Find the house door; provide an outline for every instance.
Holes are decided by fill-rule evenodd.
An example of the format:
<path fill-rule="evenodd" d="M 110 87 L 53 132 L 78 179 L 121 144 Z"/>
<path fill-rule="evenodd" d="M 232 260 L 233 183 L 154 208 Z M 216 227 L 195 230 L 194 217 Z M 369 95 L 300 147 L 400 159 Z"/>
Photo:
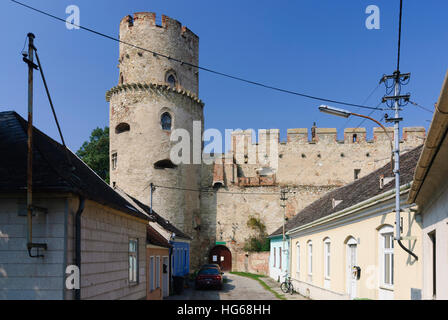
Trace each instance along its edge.
<path fill-rule="evenodd" d="M 169 258 L 167 257 L 163 257 L 162 274 L 162 290 L 163 298 L 169 296 Z"/>
<path fill-rule="evenodd" d="M 354 239 L 348 242 L 347 247 L 347 287 L 350 299 L 352 299 L 356 298 L 357 294 L 357 281 L 356 274 L 353 273 L 354 268 L 357 264 L 357 244 L 356 244 Z"/>
<path fill-rule="evenodd" d="M 213 248 L 210 252 L 209 259 L 209 263 L 215 264 L 219 264 L 222 270 L 225 271 L 230 271 L 232 267 L 232 257 L 231 252 L 227 247 L 220 245 L 218 245 Z"/>

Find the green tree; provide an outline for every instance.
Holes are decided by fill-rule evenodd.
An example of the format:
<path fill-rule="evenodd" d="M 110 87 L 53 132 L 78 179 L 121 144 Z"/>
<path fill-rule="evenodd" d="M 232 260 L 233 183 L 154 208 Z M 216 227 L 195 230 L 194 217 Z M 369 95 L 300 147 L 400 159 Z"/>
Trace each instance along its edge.
<path fill-rule="evenodd" d="M 93 130 L 90 136 L 89 141 L 85 141 L 80 149 L 76 153 L 82 160 L 104 180 L 109 184 L 109 129 L 107 126 L 103 129 L 99 128 L 99 127 Z"/>
<path fill-rule="evenodd" d="M 266 227 L 259 217 L 257 218 L 253 216 L 250 216 L 247 222 L 247 226 L 251 229 L 255 231 L 256 234 L 246 239 L 244 246 L 244 250 L 251 252 L 255 252 L 270 251 L 270 240 L 267 236 L 266 231 Z"/>

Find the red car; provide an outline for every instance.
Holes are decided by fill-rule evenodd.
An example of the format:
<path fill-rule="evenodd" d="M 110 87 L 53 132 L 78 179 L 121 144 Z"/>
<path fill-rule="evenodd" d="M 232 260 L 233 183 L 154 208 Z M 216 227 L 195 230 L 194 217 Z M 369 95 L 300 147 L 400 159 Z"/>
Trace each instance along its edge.
<path fill-rule="evenodd" d="M 223 285 L 223 281 L 222 272 L 216 268 L 202 268 L 198 273 L 196 277 L 195 283 L 195 287 L 196 289 L 203 288 L 207 288 L 211 287 L 220 289 L 221 290 Z"/>

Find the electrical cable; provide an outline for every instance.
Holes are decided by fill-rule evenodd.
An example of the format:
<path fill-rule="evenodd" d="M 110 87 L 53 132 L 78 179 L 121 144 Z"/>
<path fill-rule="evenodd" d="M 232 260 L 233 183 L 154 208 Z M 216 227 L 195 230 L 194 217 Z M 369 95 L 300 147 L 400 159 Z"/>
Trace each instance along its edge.
<path fill-rule="evenodd" d="M 226 194 L 230 194 L 237 195 L 235 194 L 246 195 L 274 195 L 278 196 L 279 194 L 280 193 L 269 192 L 271 193 L 263 192 L 252 193 L 242 192 L 219 192 L 216 190 L 208 188 L 200 189 L 193 189 L 177 187 L 172 187 L 156 185 L 152 185 L 156 188 L 168 189 L 175 190 L 190 191 L 194 192 L 213 193 Z"/>
<path fill-rule="evenodd" d="M 64 19 L 35 8 L 15 0 L 11 0 L 12 2 L 52 18 L 72 25 L 84 30 L 106 38 L 140 50 L 145 51 L 164 58 L 181 63 L 182 65 L 186 65 L 195 68 L 214 74 L 218 75 L 257 86 L 276 91 L 314 100 L 331 103 L 350 106 L 367 109 L 374 109 L 373 107 L 362 105 L 341 101 L 319 97 L 294 91 L 281 88 L 250 80 L 204 67 L 198 66 L 188 62 L 144 48 L 108 35 L 89 28 L 78 25 L 72 22 L 68 22 Z"/>
<path fill-rule="evenodd" d="M 410 103 L 432 114 L 435 112 L 433 111 L 432 111 L 429 109 L 420 105 L 417 103 L 413 101 L 409 100 Z"/>

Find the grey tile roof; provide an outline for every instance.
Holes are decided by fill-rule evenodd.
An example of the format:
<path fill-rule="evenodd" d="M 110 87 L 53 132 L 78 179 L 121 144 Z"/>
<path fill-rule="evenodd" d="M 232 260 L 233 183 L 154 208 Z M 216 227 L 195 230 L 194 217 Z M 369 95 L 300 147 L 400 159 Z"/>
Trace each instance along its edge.
<path fill-rule="evenodd" d="M 191 240 L 192 238 L 180 230 L 176 227 L 169 221 L 161 216 L 153 210 L 151 214 L 150 207 L 144 204 L 135 198 L 127 194 L 136 204 L 138 206 L 142 209 L 148 214 L 153 216 L 155 218 L 155 222 L 161 226 L 163 228 L 168 231 L 172 233 L 175 233 L 176 237 L 176 238 L 180 238 L 188 240 Z"/>
<path fill-rule="evenodd" d="M 33 192 L 71 192 L 81 195 L 86 198 L 136 217 L 149 220 L 148 216 L 140 212 L 115 191 L 81 160 L 77 156 L 57 142 L 46 135 L 34 127 L 33 134 Z M 14 111 L 0 112 L 0 159 L 0 193 L 26 192 L 27 162 L 27 121 Z"/>
<path fill-rule="evenodd" d="M 293 229 L 342 210 L 352 206 L 395 188 L 395 180 L 389 181 L 381 190 L 379 182 L 380 176 L 389 177 L 393 176 L 389 162 L 388 164 L 364 177 L 357 180 L 349 184 L 330 192 L 303 209 L 287 222 L 285 228 L 286 232 Z M 420 146 L 400 156 L 400 184 L 403 185 L 412 181 L 415 168 L 423 146 Z M 282 234 L 282 226 L 274 232 L 269 236 L 276 236 Z M 333 208 L 333 199 L 343 201 Z"/>
<path fill-rule="evenodd" d="M 172 246 L 162 235 L 149 225 L 147 227 L 147 244 L 150 244 L 158 246 L 167 248 L 171 248 Z"/>

